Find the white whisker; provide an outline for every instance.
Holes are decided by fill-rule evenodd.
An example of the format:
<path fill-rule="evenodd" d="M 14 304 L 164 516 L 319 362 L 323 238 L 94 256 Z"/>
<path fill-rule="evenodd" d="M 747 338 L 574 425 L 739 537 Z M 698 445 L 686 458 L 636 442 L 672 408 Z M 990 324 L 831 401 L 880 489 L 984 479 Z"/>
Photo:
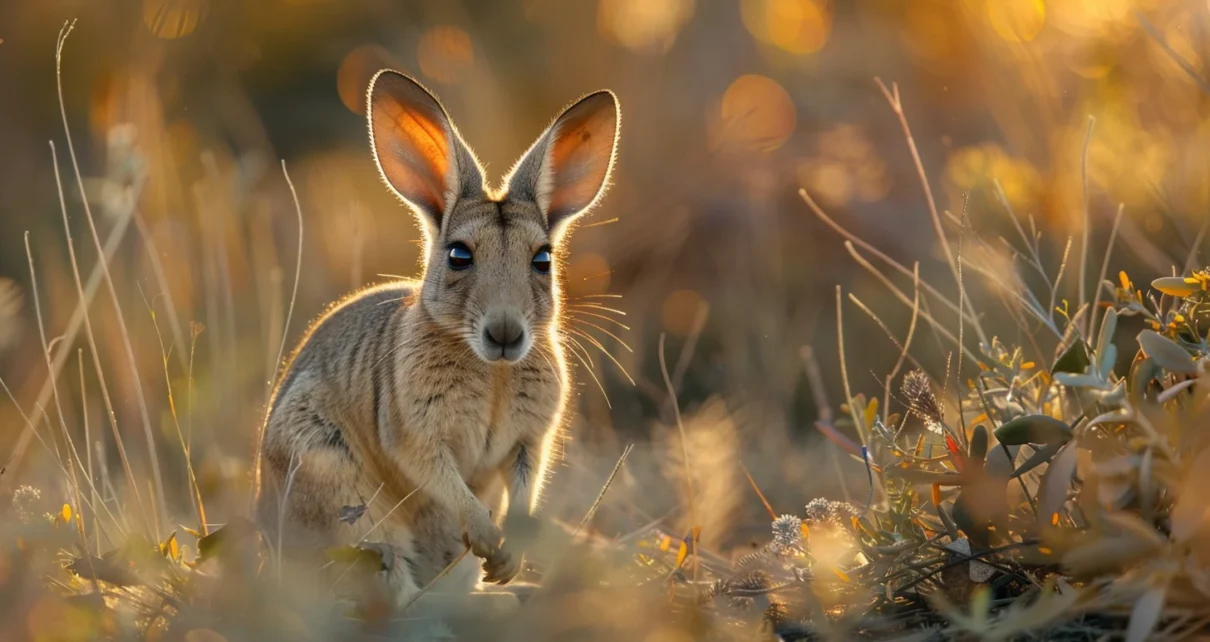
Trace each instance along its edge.
<path fill-rule="evenodd" d="M 604 398 L 608 409 L 612 409 L 612 406 L 605 390 L 602 384 L 593 371 L 593 370 L 575 350 L 571 350 L 572 354 L 577 358 L 589 373 L 592 378 L 596 383 Z M 575 341 L 572 337 L 564 337 L 572 341 Z M 578 341 L 574 343 L 578 345 Z"/>
<path fill-rule="evenodd" d="M 569 303 L 566 307 L 583 308 L 592 309 L 614 313 L 623 316 L 628 314 L 624 311 L 607 307 L 598 303 Z"/>
<path fill-rule="evenodd" d="M 612 318 L 602 315 L 584 311 L 582 310 L 569 310 L 569 314 L 576 315 L 583 315 L 595 317 L 613 323 L 627 331 L 631 330 L 630 327 Z"/>
<path fill-rule="evenodd" d="M 600 330 L 615 340 L 632 354 L 635 351 L 624 341 L 619 337 L 600 325 L 594 323 L 583 319 L 573 319 L 578 323 L 584 324 Z"/>
<path fill-rule="evenodd" d="M 575 328 L 569 328 L 570 331 L 573 332 L 589 341 L 611 360 L 617 366 L 632 385 L 636 383 L 625 368 L 600 342 L 590 335 Z"/>

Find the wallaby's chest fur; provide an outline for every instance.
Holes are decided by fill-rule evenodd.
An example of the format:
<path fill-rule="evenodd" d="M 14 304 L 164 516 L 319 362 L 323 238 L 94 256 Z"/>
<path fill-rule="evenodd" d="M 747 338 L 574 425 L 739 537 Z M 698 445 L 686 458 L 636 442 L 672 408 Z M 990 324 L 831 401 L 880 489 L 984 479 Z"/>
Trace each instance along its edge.
<path fill-rule="evenodd" d="M 484 492 L 491 478 L 522 438 L 540 439 L 556 418 L 561 405 L 562 387 L 549 345 L 538 349 L 520 365 L 484 363 L 460 340 L 443 335 L 411 301 L 416 283 L 400 282 L 372 288 L 343 301 L 315 325 L 287 369 L 269 412 L 264 456 L 287 472 L 291 462 L 313 451 L 346 459 L 372 486 L 389 485 L 387 497 L 412 491 L 425 480 L 410 480 L 393 472 L 389 462 L 379 461 L 381 453 L 394 450 L 423 455 L 440 443 L 450 449 L 463 479 Z M 412 504 L 425 502 L 422 491 Z"/>

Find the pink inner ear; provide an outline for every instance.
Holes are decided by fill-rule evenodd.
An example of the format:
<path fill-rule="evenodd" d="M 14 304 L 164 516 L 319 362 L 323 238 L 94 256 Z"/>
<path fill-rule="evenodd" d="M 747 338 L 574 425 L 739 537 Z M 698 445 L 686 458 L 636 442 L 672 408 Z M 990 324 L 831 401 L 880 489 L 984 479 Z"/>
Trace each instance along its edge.
<path fill-rule="evenodd" d="M 577 212 L 590 204 L 602 188 L 609 169 L 616 132 L 616 116 L 611 96 L 604 96 L 603 101 L 584 106 L 583 113 L 576 113 L 576 106 L 557 127 L 555 139 L 550 149 L 548 161 L 553 180 L 548 215 L 553 216 Z"/>
<path fill-rule="evenodd" d="M 383 95 L 376 96 L 374 120 L 376 151 L 384 174 L 393 187 L 406 199 L 439 214 L 444 208 L 447 174 L 450 161 L 450 152 L 445 127 L 441 120 L 422 107 L 409 105 L 384 88 Z"/>

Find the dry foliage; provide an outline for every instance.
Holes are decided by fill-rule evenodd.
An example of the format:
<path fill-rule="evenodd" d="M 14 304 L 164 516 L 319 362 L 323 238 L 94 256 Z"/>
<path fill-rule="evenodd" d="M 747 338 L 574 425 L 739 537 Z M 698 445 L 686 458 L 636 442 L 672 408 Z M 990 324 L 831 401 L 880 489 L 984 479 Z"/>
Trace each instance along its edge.
<path fill-rule="evenodd" d="M 676 425 L 659 444 L 686 529 L 666 531 L 667 516 L 651 516 L 630 533 L 608 538 L 588 528 L 612 483 L 626 475 L 627 448 L 578 526 L 549 521 L 523 578 L 532 582 L 503 593 L 448 595 L 438 581 L 399 613 L 387 608 L 379 581 L 384 558 L 360 506 L 344 507 L 339 519 L 367 534 L 361 546 L 329 550 L 321 568 L 288 568 L 269 554 L 255 527 L 226 506 L 222 525 L 207 522 L 204 486 L 216 473 L 197 470 L 189 419 L 178 415 L 173 382 L 192 394 L 194 349 L 204 328 L 169 319 L 161 343 L 164 369 L 141 374 L 167 379 L 170 409 L 157 435 L 144 408 L 143 425 L 151 454 L 161 445 L 180 449 L 189 482 L 185 501 L 168 509 L 158 479 L 137 475 L 122 450 L 123 471 L 93 472 L 92 440 L 76 445 L 63 408 L 71 401 L 52 377 L 36 408 L 55 406 L 57 422 L 23 413 L 22 420 L 57 464 L 55 491 L 20 485 L 7 497 L 0 549 L 0 638 L 79 639 L 475 639 L 952 639 L 1175 640 L 1210 634 L 1210 494 L 1200 494 L 1210 475 L 1210 268 L 1163 276 L 1140 288 L 1122 272 L 1116 283 L 1107 279 L 1109 250 L 1090 298 L 1083 290 L 1091 253 L 1084 241 L 1077 266 L 1044 264 L 1040 236 L 1027 228 L 995 186 L 1020 239 L 985 241 L 967 215 L 938 211 L 895 87 L 880 85 L 913 151 L 953 288 L 936 287 L 841 227 L 802 191 L 807 207 L 846 239 L 846 250 L 912 313 L 902 341 L 860 299 L 837 292 L 837 312 L 858 310 L 873 318 L 898 348 L 899 358 L 880 390 L 851 391 L 843 346 L 857 338 L 841 314 L 837 329 L 844 394 L 834 415 L 812 352 L 803 353 L 819 412 L 815 428 L 865 473 L 852 501 L 813 499 L 799 513 L 778 515 L 749 475 L 714 475 L 742 438 L 720 404 L 682 421 L 669 368 L 660 360 Z M 134 205 L 143 186 L 130 131 L 111 140 L 118 163 L 97 193 L 116 245 L 131 222 L 141 225 Z M 738 515 L 742 485 L 750 482 L 768 515 L 768 537 L 744 555 L 709 547 Z M 22 305 L 35 305 L 46 367 L 60 374 L 65 352 L 46 339 L 38 296 L 0 281 L 0 350 L 18 334 L 9 320 Z M 943 377 L 932 375 L 913 356 L 926 333 L 952 354 Z M 1018 329 L 1013 342 L 985 331 L 989 313 L 974 310 L 975 298 L 1004 302 L 996 311 Z M 82 279 L 72 255 L 73 278 L 82 303 L 107 282 L 117 315 L 122 311 L 108 272 Z M 100 358 L 87 313 L 73 319 L 67 346 L 83 328 L 93 360 Z M 85 213 L 98 254 L 112 254 L 97 233 L 91 212 Z M 122 448 L 107 389 L 100 390 L 118 447 Z M 1077 301 L 1061 299 L 1064 281 L 1079 278 Z M 123 328 L 107 339 L 130 351 L 131 339 Z M 126 476 L 129 496 L 119 499 L 113 478 Z M 165 522 L 185 514 L 190 527 Z M 271 364 L 281 342 L 267 347 Z"/>

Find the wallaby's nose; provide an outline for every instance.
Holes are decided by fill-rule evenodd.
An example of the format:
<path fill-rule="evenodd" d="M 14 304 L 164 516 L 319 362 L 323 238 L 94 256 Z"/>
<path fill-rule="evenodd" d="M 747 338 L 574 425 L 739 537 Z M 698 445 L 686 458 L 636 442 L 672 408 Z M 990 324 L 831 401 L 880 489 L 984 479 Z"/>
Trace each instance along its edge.
<path fill-rule="evenodd" d="M 494 356 L 498 355 L 511 361 L 518 358 L 524 343 L 525 335 L 524 327 L 517 321 L 506 317 L 496 319 L 484 326 L 484 342 L 489 352 Z"/>

